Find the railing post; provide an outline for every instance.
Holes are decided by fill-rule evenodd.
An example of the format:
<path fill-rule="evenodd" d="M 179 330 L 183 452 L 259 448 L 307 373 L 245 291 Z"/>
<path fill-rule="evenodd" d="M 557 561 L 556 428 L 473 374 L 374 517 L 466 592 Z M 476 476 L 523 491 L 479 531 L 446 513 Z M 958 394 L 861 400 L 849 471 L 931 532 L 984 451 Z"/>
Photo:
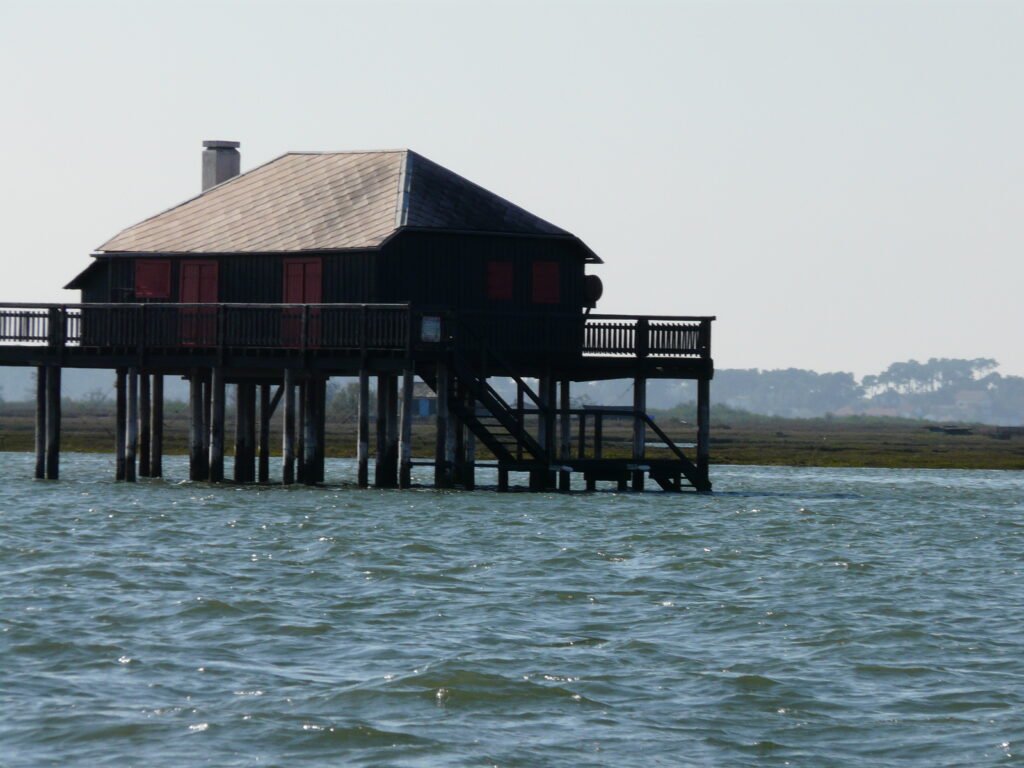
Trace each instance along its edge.
<path fill-rule="evenodd" d="M 136 309 L 135 338 L 137 359 L 137 363 L 140 368 L 144 365 L 144 340 L 146 337 L 145 329 L 146 317 L 146 309 L 147 305 L 144 304 Z"/>
<path fill-rule="evenodd" d="M 216 311 L 216 344 L 218 351 L 218 365 L 223 365 L 224 361 L 225 347 L 226 340 L 225 336 L 226 332 L 226 317 L 227 307 L 223 304 L 218 304 Z"/>
<path fill-rule="evenodd" d="M 64 331 L 62 321 L 62 307 L 49 307 L 47 313 L 47 343 L 55 351 L 60 350 L 64 344 Z"/>
<path fill-rule="evenodd" d="M 361 356 L 361 360 L 365 360 L 365 355 L 367 343 L 367 308 L 365 304 L 362 304 L 360 308 L 359 333 L 359 340 Z"/>
<path fill-rule="evenodd" d="M 711 320 L 705 319 L 700 321 L 700 332 L 699 345 L 702 359 L 707 359 L 711 357 Z"/>
<path fill-rule="evenodd" d="M 644 358 L 648 357 L 649 351 L 649 319 L 641 317 L 637 321 L 635 327 L 635 340 L 636 354 L 638 358 Z"/>
<path fill-rule="evenodd" d="M 308 347 L 309 321 L 309 308 L 308 304 L 304 304 L 302 309 L 301 332 L 301 350 L 304 357 Z"/>

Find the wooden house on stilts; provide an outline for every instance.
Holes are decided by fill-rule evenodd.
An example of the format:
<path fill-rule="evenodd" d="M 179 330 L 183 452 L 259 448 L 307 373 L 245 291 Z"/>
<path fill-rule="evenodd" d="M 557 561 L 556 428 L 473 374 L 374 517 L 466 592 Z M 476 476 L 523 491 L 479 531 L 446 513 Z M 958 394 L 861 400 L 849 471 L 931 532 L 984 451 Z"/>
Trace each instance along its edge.
<path fill-rule="evenodd" d="M 323 482 L 326 380 L 333 375 L 358 377 L 358 484 L 405 488 L 411 483 L 413 387 L 417 378 L 436 393 L 436 451 L 432 462 L 437 487 L 474 487 L 475 445 L 486 447 L 501 490 L 509 489 L 509 473 L 525 473 L 530 489 L 569 488 L 572 473 L 581 475 L 590 489 L 600 480 L 640 490 L 648 477 L 663 489 L 708 491 L 708 398 L 713 369 L 710 344 L 712 318 L 594 314 L 601 282 L 586 269 L 602 262 L 580 239 L 411 151 L 288 153 L 241 175 L 237 142 L 204 141 L 202 194 L 120 232 L 94 252 L 91 264 L 65 287 L 82 291 L 80 304 L 0 304 L 0 364 L 38 366 L 37 477 L 57 477 L 60 439 L 60 373 L 65 366 L 115 369 L 117 479 L 162 475 L 163 376 L 181 375 L 190 382 L 190 478 L 221 482 L 225 480 L 225 388 L 236 387 L 233 481 L 270 480 L 270 418 L 283 408 L 280 477 L 285 484 Z M 646 413 L 646 382 L 653 377 L 698 381 L 698 425 L 692 460 Z M 633 408 L 571 407 L 569 383 L 624 378 L 635 381 Z M 631 420 L 632 445 L 629 457 L 604 457 L 601 434 L 608 415 Z M 515 398 L 499 395 L 493 377 L 514 381 Z M 666 454 L 654 459 L 645 445 L 651 433 Z M 376 377 L 376 419 L 370 415 L 370 378 Z"/>

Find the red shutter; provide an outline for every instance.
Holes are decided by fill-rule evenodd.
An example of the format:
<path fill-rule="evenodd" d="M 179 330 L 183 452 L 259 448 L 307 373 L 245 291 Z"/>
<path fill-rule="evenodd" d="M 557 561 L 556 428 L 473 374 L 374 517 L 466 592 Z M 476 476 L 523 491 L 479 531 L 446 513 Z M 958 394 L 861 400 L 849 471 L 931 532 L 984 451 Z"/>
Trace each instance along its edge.
<path fill-rule="evenodd" d="M 539 261 L 533 263 L 532 276 L 532 299 L 533 303 L 550 304 L 556 304 L 560 302 L 559 263 L 551 261 Z"/>
<path fill-rule="evenodd" d="M 284 303 L 322 303 L 322 259 L 318 258 L 306 259 L 284 259 L 284 284 L 283 297 Z"/>
<path fill-rule="evenodd" d="M 181 303 L 216 303 L 218 299 L 218 262 L 205 260 L 198 261 L 184 261 L 181 265 L 181 287 L 179 299 Z"/>
<path fill-rule="evenodd" d="M 182 261 L 180 268 L 180 283 L 179 302 L 183 304 L 217 303 L 219 297 L 218 284 L 218 262 L 210 260 Z M 187 308 L 180 310 L 180 329 L 182 344 L 190 346 L 210 346 L 216 343 L 217 333 L 216 310 L 212 308 Z"/>
<path fill-rule="evenodd" d="M 171 265 L 169 260 L 141 259 L 135 259 L 135 298 L 156 298 L 167 299 L 171 298 Z"/>
<path fill-rule="evenodd" d="M 287 304 L 322 304 L 322 258 L 290 258 L 284 260 L 284 273 L 283 302 Z M 309 317 L 309 324 L 304 337 L 302 325 L 303 310 L 286 308 L 283 312 L 282 325 L 282 341 L 287 346 L 296 346 L 302 343 L 315 346 L 319 343 L 321 332 L 320 309 L 310 310 Z"/>
<path fill-rule="evenodd" d="M 487 299 L 495 301 L 513 301 L 513 263 L 506 261 L 487 261 L 486 288 Z"/>

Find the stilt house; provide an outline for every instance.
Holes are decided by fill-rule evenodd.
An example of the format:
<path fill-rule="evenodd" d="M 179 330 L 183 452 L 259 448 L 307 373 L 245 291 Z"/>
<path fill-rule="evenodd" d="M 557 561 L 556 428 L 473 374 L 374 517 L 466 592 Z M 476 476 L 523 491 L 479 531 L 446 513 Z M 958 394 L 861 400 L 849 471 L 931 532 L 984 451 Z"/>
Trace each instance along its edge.
<path fill-rule="evenodd" d="M 280 401 L 285 407 L 281 479 L 314 483 L 323 480 L 324 385 L 329 375 L 359 376 L 361 398 L 358 441 L 359 484 L 369 484 L 369 376 L 378 376 L 374 483 L 382 486 L 410 484 L 413 381 L 417 376 L 437 394 L 437 450 L 433 461 L 436 485 L 473 487 L 476 440 L 488 449 L 504 490 L 511 471 L 528 473 L 530 488 L 569 487 L 571 472 L 582 473 L 588 487 L 607 479 L 642 490 L 645 474 L 664 488 L 709 490 L 707 463 L 707 391 L 712 372 L 709 317 L 600 316 L 592 312 L 602 292 L 600 280 L 585 270 L 602 262 L 580 239 L 410 150 L 355 152 L 291 152 L 241 174 L 237 142 L 204 141 L 201 194 L 124 230 L 97 248 L 88 267 L 65 287 L 82 291 L 78 305 L 8 305 L 0 308 L 0 363 L 40 365 L 40 406 L 37 475 L 56 475 L 60 408 L 51 404 L 62 366 L 112 367 L 118 372 L 118 478 L 159 473 L 162 375 L 179 374 L 191 381 L 191 477 L 218 481 L 224 478 L 224 391 L 227 384 L 237 385 L 234 480 L 269 480 L 269 420 Z M 696 459 L 692 462 L 645 413 L 645 381 L 650 377 L 697 378 L 700 401 Z M 568 382 L 627 377 L 636 381 L 633 409 L 571 408 Z M 612 415 L 632 419 L 633 445 L 630 457 L 605 458 L 602 449 L 602 422 Z M 518 397 L 510 404 L 487 381 L 496 375 L 514 380 Z M 650 429 L 670 455 L 653 459 L 644 448 Z"/>

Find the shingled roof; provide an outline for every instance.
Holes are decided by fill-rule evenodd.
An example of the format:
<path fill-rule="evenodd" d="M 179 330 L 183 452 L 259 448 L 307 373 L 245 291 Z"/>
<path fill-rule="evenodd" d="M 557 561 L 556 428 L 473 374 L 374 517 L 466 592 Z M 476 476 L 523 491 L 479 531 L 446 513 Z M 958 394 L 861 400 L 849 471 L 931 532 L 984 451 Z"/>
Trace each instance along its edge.
<path fill-rule="evenodd" d="M 252 253 L 362 249 L 376 248 L 401 227 L 572 237 L 568 233 L 410 150 L 364 152 L 289 153 L 220 184 L 179 205 L 124 230 L 96 250 L 108 253 Z"/>

